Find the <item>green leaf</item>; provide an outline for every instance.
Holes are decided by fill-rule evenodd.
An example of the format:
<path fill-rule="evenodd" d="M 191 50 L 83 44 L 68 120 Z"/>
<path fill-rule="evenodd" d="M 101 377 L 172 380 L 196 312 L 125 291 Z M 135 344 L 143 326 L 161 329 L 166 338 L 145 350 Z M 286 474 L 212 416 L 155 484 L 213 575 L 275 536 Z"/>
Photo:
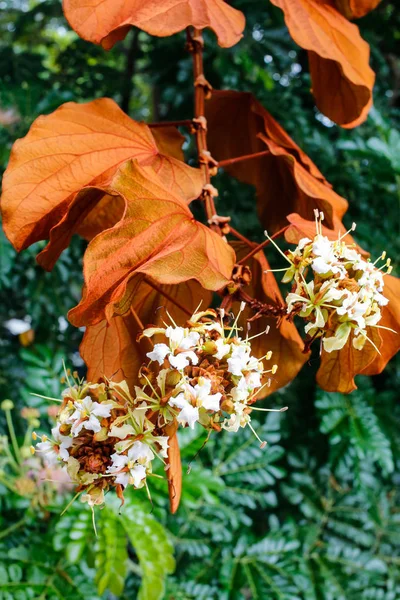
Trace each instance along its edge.
<path fill-rule="evenodd" d="M 131 495 L 120 517 L 122 524 L 137 555 L 142 575 L 142 581 L 137 600 L 160 600 L 164 597 L 165 577 L 173 572 L 175 568 L 175 561 L 173 555 L 173 547 L 169 540 L 165 529 L 150 512 L 150 505 L 143 504 L 135 497 Z"/>
<path fill-rule="evenodd" d="M 118 515 L 112 509 L 105 507 L 100 513 L 98 520 L 98 539 L 96 547 L 96 556 L 95 560 L 96 570 L 95 582 L 100 596 L 107 589 L 116 596 L 120 596 L 124 588 L 127 571 L 128 558 L 126 534 L 120 519 Z"/>

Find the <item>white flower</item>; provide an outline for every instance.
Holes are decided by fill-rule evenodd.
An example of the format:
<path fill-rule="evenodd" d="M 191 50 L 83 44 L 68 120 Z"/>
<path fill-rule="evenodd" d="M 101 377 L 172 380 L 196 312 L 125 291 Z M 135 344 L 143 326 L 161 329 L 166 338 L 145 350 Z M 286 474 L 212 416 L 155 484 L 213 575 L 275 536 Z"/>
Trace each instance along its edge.
<path fill-rule="evenodd" d="M 153 436 L 153 441 L 158 443 L 159 444 L 161 448 L 159 452 L 159 455 L 164 458 L 167 458 L 168 454 L 169 443 L 168 445 L 169 437 L 167 436 Z"/>
<path fill-rule="evenodd" d="M 313 242 L 312 250 L 314 255 L 321 257 L 330 263 L 335 257 L 332 244 L 330 240 L 325 236 L 320 235 L 316 235 Z"/>
<path fill-rule="evenodd" d="M 169 402 L 170 405 L 180 409 L 180 412 L 177 418 L 178 422 L 183 425 L 188 424 L 190 428 L 194 429 L 194 424 L 198 421 L 199 417 L 199 411 L 198 407 L 194 407 L 186 398 L 183 392 L 177 396 L 170 399 Z"/>
<path fill-rule="evenodd" d="M 74 437 L 78 436 L 82 428 L 96 432 L 101 430 L 100 420 L 110 416 L 113 405 L 110 403 L 103 403 L 93 402 L 89 396 L 87 396 L 81 400 L 78 400 L 74 402 L 75 410 L 68 420 L 69 423 L 72 423 L 71 432 Z"/>
<path fill-rule="evenodd" d="M 187 424 L 193 429 L 195 423 L 199 418 L 199 409 L 202 408 L 207 411 L 212 411 L 217 412 L 220 408 L 221 393 L 211 394 L 211 381 L 203 377 L 199 377 L 199 381 L 194 387 L 187 383 L 183 387 L 183 391 L 177 396 L 170 399 L 169 404 L 181 409 L 177 418 L 180 423 Z"/>
<path fill-rule="evenodd" d="M 115 482 L 125 487 L 130 483 L 136 488 L 140 487 L 141 483 L 146 477 L 146 469 L 154 458 L 154 454 L 147 444 L 136 440 L 126 455 L 115 453 L 111 455 L 112 463 L 107 469 L 107 473 L 112 474 L 116 474 Z"/>
<path fill-rule="evenodd" d="M 241 426 L 243 428 L 252 420 L 249 414 L 243 412 L 247 405 L 240 403 L 235 403 L 234 407 L 236 411 L 230 415 L 229 419 L 225 419 L 222 424 L 222 428 L 228 431 L 233 432 L 237 432 Z"/>
<path fill-rule="evenodd" d="M 54 465 L 57 461 L 57 454 L 55 450 L 54 445 L 51 441 L 47 440 L 47 441 L 37 443 L 35 449 L 37 451 L 43 454 L 45 462 L 49 465 Z"/>
<path fill-rule="evenodd" d="M 347 297 L 344 298 L 341 306 L 337 307 L 336 311 L 338 315 L 342 316 L 346 315 L 349 319 L 355 322 L 361 328 L 365 328 L 365 321 L 363 317 L 368 308 L 368 304 L 359 302 L 357 292 L 347 292 Z"/>
<path fill-rule="evenodd" d="M 235 345 L 232 345 L 232 352 L 227 361 L 228 365 L 228 371 L 235 376 L 242 376 L 244 371 L 254 371 L 261 373 L 263 368 L 261 362 L 256 358 L 250 355 L 251 350 L 249 346 L 243 343 Z"/>
<path fill-rule="evenodd" d="M 167 357 L 171 366 L 178 370 L 182 370 L 191 363 L 195 365 L 199 362 L 196 354 L 192 349 L 196 347 L 200 339 L 200 334 L 197 332 L 191 332 L 187 329 L 180 327 L 170 327 L 166 329 L 165 334 L 169 341 L 169 345 L 162 343 L 155 345 L 153 350 L 145 355 L 152 360 L 156 361 L 161 365 Z"/>
<path fill-rule="evenodd" d="M 164 360 L 166 357 L 171 351 L 171 349 L 166 344 L 162 343 L 159 343 L 154 345 L 153 351 L 147 353 L 146 356 L 152 360 L 157 361 L 160 365 L 163 364 Z"/>
<path fill-rule="evenodd" d="M 66 462 L 68 461 L 69 457 L 68 449 L 72 446 L 72 438 L 68 436 L 64 436 L 59 432 L 60 424 L 58 424 L 50 430 L 54 441 L 46 440 L 48 441 L 41 442 L 36 445 L 36 449 L 43 454 L 45 459 L 48 464 L 55 464 L 59 458 Z M 57 452 L 56 446 L 58 446 L 58 450 Z"/>
<path fill-rule="evenodd" d="M 218 338 L 215 342 L 217 348 L 217 352 L 213 355 L 219 360 L 221 360 L 230 352 L 231 346 L 230 344 L 225 344 L 225 340 L 221 337 L 222 338 Z"/>
<path fill-rule="evenodd" d="M 68 461 L 69 455 L 68 449 L 71 447 L 73 442 L 71 437 L 62 435 L 59 430 L 60 428 L 60 424 L 57 424 L 51 431 L 53 437 L 56 443 L 59 448 L 58 454 L 63 461 Z"/>

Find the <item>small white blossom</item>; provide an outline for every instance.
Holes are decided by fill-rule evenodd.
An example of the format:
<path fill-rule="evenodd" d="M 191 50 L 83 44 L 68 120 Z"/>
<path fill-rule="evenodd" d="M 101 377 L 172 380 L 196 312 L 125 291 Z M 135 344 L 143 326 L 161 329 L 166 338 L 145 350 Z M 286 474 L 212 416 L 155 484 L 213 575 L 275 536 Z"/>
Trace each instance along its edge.
<path fill-rule="evenodd" d="M 198 344 L 201 336 L 196 332 L 192 332 L 187 329 L 180 327 L 170 327 L 166 327 L 165 334 L 169 341 L 169 345 L 162 343 L 155 345 L 153 350 L 145 355 L 152 360 L 156 361 L 161 365 L 167 357 L 171 366 L 177 370 L 181 370 L 188 366 L 190 363 L 196 365 L 198 361 L 198 357 L 194 351 Z"/>
<path fill-rule="evenodd" d="M 78 435 L 81 432 L 82 428 L 96 432 L 101 430 L 100 420 L 111 415 L 112 403 L 101 403 L 95 402 L 88 396 L 87 396 L 81 400 L 77 400 L 74 405 L 75 409 L 74 413 L 70 416 L 68 422 L 72 423 L 71 432 L 74 437 Z"/>
<path fill-rule="evenodd" d="M 136 488 L 140 487 L 142 482 L 146 477 L 146 469 L 154 458 L 154 454 L 147 444 L 136 440 L 126 454 L 121 454 L 115 453 L 111 455 L 112 463 L 107 469 L 107 473 L 116 475 L 115 482 L 125 487 L 130 483 Z"/>

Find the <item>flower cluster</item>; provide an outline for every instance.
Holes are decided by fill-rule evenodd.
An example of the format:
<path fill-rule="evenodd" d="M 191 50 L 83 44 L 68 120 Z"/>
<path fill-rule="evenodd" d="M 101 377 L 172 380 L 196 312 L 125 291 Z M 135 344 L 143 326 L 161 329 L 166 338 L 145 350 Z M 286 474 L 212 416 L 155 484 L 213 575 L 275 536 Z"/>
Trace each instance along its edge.
<path fill-rule="evenodd" d="M 345 234 L 332 241 L 322 234 L 323 213 L 316 212 L 316 234 L 314 239 L 302 238 L 295 249 L 283 255 L 290 264 L 286 271 L 282 281 L 287 282 L 293 281 L 293 289 L 286 297 L 288 314 L 297 314 L 308 321 L 305 330 L 310 341 L 321 337 L 324 350 L 330 352 L 342 349 L 353 332 L 352 342 L 355 349 L 362 350 L 367 339 L 372 343 L 367 334 L 367 327 L 377 327 L 381 317 L 381 308 L 388 303 L 388 299 L 382 294 L 384 285 L 384 274 L 391 271 L 390 261 L 384 252 L 374 263 L 363 258 L 353 245 L 346 244 L 344 238 L 350 231 L 354 231 L 355 225 Z M 380 260 L 384 261 L 381 267 L 376 266 Z"/>
<path fill-rule="evenodd" d="M 167 457 L 168 438 L 160 433 L 146 415 L 147 406 L 132 398 L 125 382 L 118 383 L 108 382 L 92 384 L 77 380 L 62 393 L 63 400 L 50 436 L 41 436 L 41 440 L 36 446 L 35 450 L 41 453 L 49 464 L 63 463 L 72 481 L 77 485 L 77 492 L 84 492 L 81 499 L 92 506 L 104 503 L 104 493 L 112 487 L 116 488 L 119 496 L 123 499 L 123 489 L 130 485 L 138 489 L 147 485 L 146 478 L 152 471 L 152 462 L 157 455 L 162 460 Z M 38 437 L 34 432 L 34 440 Z"/>
<path fill-rule="evenodd" d="M 241 339 L 237 325 L 240 312 L 232 326 L 225 325 L 223 310 L 219 316 L 212 310 L 194 314 L 188 322 L 186 327 L 180 327 L 173 323 L 165 328 L 153 327 L 144 330 L 143 335 L 148 338 L 162 337 L 162 341 L 155 343 L 153 350 L 147 353 L 147 357 L 152 361 L 148 369 L 155 363 L 158 373 L 153 383 L 147 379 L 148 385 L 151 389 L 151 394 L 147 394 L 143 389 L 136 388 L 136 395 L 151 404 L 154 410 L 158 410 L 166 422 L 176 418 L 179 424 L 193 428 L 196 422 L 208 429 L 235 431 L 248 425 L 252 428 L 250 414 L 257 395 L 266 383 L 262 384 L 262 378 L 268 373 L 274 374 L 277 369 L 276 364 L 266 371 L 263 361 L 271 360 L 271 351 L 259 359 L 251 355 L 251 338 Z"/>
<path fill-rule="evenodd" d="M 117 383 L 107 380 L 95 384 L 77 380 L 64 391 L 60 409 L 50 436 L 41 436 L 36 448 L 49 462 L 62 464 L 82 495 L 81 500 L 86 501 L 92 506 L 103 504 L 105 492 L 114 487 L 123 501 L 123 491 L 128 485 L 136 488 L 147 487 L 147 477 L 152 474 L 152 463 L 156 456 L 163 462 L 168 458 L 168 434 L 178 424 L 192 428 L 198 423 L 210 431 L 237 431 L 241 427 L 249 426 L 261 444 L 265 445 L 253 429 L 250 415 L 257 395 L 268 382 L 268 373 L 275 374 L 277 365 L 265 370 L 264 362 L 271 359 L 271 351 L 259 360 L 251 354 L 251 338 L 242 339 L 239 335 L 238 322 L 240 311 L 232 326 L 225 324 L 224 313 L 207 310 L 193 315 L 183 328 L 172 322 L 164 327 L 149 327 L 141 334 L 153 347 L 147 354 L 148 362 L 142 365 L 137 377 L 138 384 L 131 395 L 126 382 Z M 274 409 L 255 408 L 266 411 Z"/>

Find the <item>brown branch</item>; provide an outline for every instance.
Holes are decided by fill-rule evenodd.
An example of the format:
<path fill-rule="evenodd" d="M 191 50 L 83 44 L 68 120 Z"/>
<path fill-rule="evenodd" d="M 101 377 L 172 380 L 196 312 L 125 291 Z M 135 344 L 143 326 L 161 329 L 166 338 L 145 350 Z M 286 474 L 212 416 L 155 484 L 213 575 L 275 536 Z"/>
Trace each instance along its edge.
<path fill-rule="evenodd" d="M 146 277 L 145 280 L 146 283 L 161 295 L 163 296 L 173 304 L 185 313 L 191 318 L 192 314 L 187 308 L 182 305 L 174 298 L 169 294 L 166 292 L 155 283 L 153 281 Z"/>
<path fill-rule="evenodd" d="M 216 210 L 214 202 L 213 192 L 210 185 L 210 176 L 209 155 L 207 143 L 205 112 L 205 104 L 206 94 L 210 91 L 211 87 L 206 80 L 204 75 L 203 58 L 203 39 L 199 29 L 188 27 L 186 31 L 187 35 L 187 49 L 192 55 L 194 83 L 194 108 L 195 120 L 197 124 L 195 132 L 198 157 L 200 167 L 204 174 L 206 186 L 210 186 L 203 193 L 206 215 L 211 228 L 222 236 L 221 228 L 212 220 L 216 214 Z"/>
<path fill-rule="evenodd" d="M 223 160 L 218 162 L 218 167 L 221 168 L 237 163 L 257 158 L 270 154 L 270 150 L 266 150 L 260 152 L 229 159 Z"/>
<path fill-rule="evenodd" d="M 190 128 L 194 127 L 193 126 L 193 122 L 190 120 L 177 120 L 175 121 L 170 121 L 160 122 L 150 123 L 147 125 L 151 128 L 159 128 L 175 126 L 175 127 L 182 126 Z"/>
<path fill-rule="evenodd" d="M 265 241 L 253 248 L 253 250 L 239 261 L 238 262 L 237 264 L 244 264 L 247 260 L 251 258 L 257 253 L 264 248 L 270 243 L 270 239 L 266 239 Z M 277 232 L 273 235 L 272 234 L 271 239 L 275 239 L 281 235 L 288 229 L 289 225 L 284 227 Z"/>
<path fill-rule="evenodd" d="M 121 109 L 128 114 L 132 91 L 132 78 L 135 73 L 136 59 L 137 52 L 139 47 L 139 40 L 138 36 L 139 32 L 139 29 L 135 29 L 132 34 L 131 43 L 127 53 L 126 64 L 126 68 L 123 79 L 122 84 L 122 90 Z"/>
<path fill-rule="evenodd" d="M 256 243 L 250 240 L 244 236 L 230 225 L 229 224 L 230 233 L 238 239 L 246 244 L 251 248 L 254 248 L 256 245 Z"/>

